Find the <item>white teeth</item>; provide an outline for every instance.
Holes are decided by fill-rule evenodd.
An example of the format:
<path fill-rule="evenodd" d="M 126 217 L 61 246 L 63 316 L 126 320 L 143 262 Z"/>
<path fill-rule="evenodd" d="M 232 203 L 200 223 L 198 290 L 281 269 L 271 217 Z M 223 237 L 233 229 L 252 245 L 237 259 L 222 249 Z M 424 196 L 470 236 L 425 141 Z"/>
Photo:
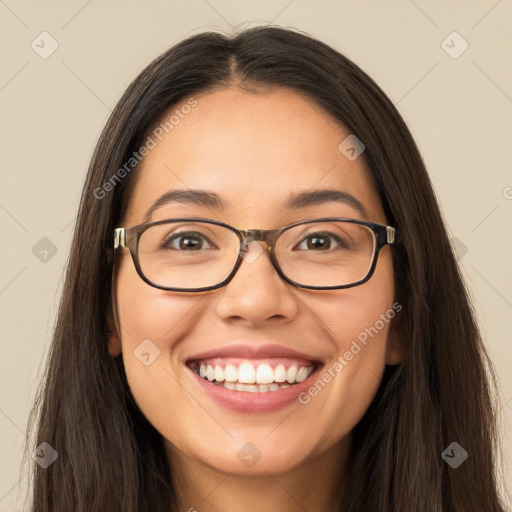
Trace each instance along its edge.
<path fill-rule="evenodd" d="M 223 381 L 225 382 L 215 382 L 214 384 L 220 387 L 224 387 L 227 389 L 234 391 L 244 392 L 263 393 L 277 391 L 281 389 L 287 388 L 291 386 L 290 384 L 278 384 L 274 383 L 268 384 L 248 384 L 234 383 Z"/>
<path fill-rule="evenodd" d="M 289 384 L 290 382 L 290 384 L 295 382 L 297 373 L 297 367 L 295 366 L 291 366 L 287 371 L 287 377 L 286 379 Z"/>
<path fill-rule="evenodd" d="M 219 382 L 225 381 L 224 380 L 224 371 L 221 367 L 217 365 L 215 368 L 215 380 Z"/>
<path fill-rule="evenodd" d="M 304 367 L 302 367 L 298 370 L 297 374 L 296 379 L 297 382 L 301 382 L 305 380 L 307 378 L 308 374 L 308 369 Z"/>
<path fill-rule="evenodd" d="M 274 372 L 270 365 L 266 364 L 261 364 L 257 367 L 256 376 L 256 383 L 261 384 L 268 384 L 274 382 Z"/>
<path fill-rule="evenodd" d="M 238 371 L 238 382 L 246 384 L 251 384 L 256 382 L 256 373 L 254 367 L 249 363 L 245 362 L 240 365 Z"/>
<path fill-rule="evenodd" d="M 240 364 L 238 368 L 232 364 L 227 364 L 224 369 L 221 365 L 212 366 L 211 364 L 200 363 L 197 371 L 202 378 L 206 378 L 211 382 L 222 385 L 228 389 L 234 390 L 254 392 L 262 392 L 275 391 L 303 381 L 313 372 L 313 366 L 302 367 L 292 366 L 286 370 L 285 366 L 281 363 L 274 368 L 268 363 L 264 363 L 260 364 L 255 367 L 250 363 L 246 361 Z"/>
<path fill-rule="evenodd" d="M 225 374 L 225 380 L 228 382 L 234 382 L 238 380 L 238 370 L 234 365 L 230 364 L 226 365 L 224 372 Z"/>
<path fill-rule="evenodd" d="M 285 382 L 286 380 L 287 373 L 285 368 L 283 364 L 278 364 L 275 369 L 274 372 L 274 381 L 277 382 Z"/>

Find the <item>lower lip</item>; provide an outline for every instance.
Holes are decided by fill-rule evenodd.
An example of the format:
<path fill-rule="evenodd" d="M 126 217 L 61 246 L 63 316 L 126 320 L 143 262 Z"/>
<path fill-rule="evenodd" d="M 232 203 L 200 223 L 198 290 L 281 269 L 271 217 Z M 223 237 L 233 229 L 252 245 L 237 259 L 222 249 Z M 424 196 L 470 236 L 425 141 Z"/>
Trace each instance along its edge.
<path fill-rule="evenodd" d="M 320 367 L 316 368 L 308 378 L 301 382 L 286 388 L 275 391 L 261 392 L 251 392 L 230 390 L 222 386 L 218 386 L 203 378 L 187 367 L 203 390 L 209 397 L 220 405 L 227 408 L 238 412 L 249 413 L 273 412 L 283 408 L 298 400 L 298 396 L 309 388 L 313 378 L 317 373 Z"/>

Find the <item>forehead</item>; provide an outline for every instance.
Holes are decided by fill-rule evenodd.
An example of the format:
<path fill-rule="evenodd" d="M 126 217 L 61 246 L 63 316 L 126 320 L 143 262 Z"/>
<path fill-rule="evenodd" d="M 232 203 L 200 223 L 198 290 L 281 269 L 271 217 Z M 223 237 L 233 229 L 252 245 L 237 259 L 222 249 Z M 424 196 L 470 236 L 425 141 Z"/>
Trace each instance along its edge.
<path fill-rule="evenodd" d="M 326 113 L 313 101 L 289 89 L 281 88 L 266 89 L 255 92 L 233 87 L 194 95 L 195 104 L 188 98 L 171 109 L 160 121 L 168 126 L 150 134 L 154 144 L 142 161 L 125 216 L 125 225 L 134 225 L 142 222 L 147 211 L 160 196 L 169 191 L 196 189 L 212 191 L 222 198 L 225 208 L 215 216 L 222 221 L 264 228 L 266 224 L 272 224 L 276 217 L 289 214 L 284 207 L 293 194 L 320 189 L 334 189 L 343 191 L 355 197 L 366 208 L 370 220 L 381 222 L 385 221 L 379 198 L 362 158 L 351 161 L 337 148 L 350 133 L 344 126 Z M 155 210 L 154 217 L 164 218 L 183 213 L 212 216 L 207 207 L 192 207 L 179 201 Z M 332 204 L 328 214 L 362 218 L 362 214 L 339 203 L 336 210 Z M 318 214 L 324 206 L 315 206 L 293 211 L 288 220 L 300 220 L 309 212 Z M 195 105 L 184 109 L 185 104 Z"/>

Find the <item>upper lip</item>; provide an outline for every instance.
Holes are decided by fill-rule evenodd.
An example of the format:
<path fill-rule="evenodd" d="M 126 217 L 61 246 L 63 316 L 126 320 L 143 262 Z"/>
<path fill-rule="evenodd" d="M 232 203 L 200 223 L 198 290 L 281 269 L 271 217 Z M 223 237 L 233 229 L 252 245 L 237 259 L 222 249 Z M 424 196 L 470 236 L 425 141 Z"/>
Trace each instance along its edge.
<path fill-rule="evenodd" d="M 318 362 L 318 359 L 306 354 L 293 350 L 281 345 L 275 344 L 244 344 L 238 343 L 210 350 L 193 355 L 187 358 L 187 362 L 219 357 L 258 358 L 265 358 L 278 357 L 304 359 L 314 362 Z"/>

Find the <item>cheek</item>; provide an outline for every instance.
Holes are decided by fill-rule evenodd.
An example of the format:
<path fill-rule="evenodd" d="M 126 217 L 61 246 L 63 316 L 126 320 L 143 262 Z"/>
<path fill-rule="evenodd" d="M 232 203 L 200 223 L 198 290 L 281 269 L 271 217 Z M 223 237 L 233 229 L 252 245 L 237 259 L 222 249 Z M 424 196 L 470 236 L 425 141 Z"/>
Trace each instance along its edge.
<path fill-rule="evenodd" d="M 178 357 L 176 348 L 184 337 L 193 330 L 198 305 L 204 300 L 203 296 L 173 295 L 152 287 L 143 282 L 133 269 L 126 265 L 120 268 L 117 283 L 117 306 L 122 335 L 122 355 L 129 386 L 136 401 L 143 413 L 150 419 L 160 409 L 164 402 L 171 408 L 175 402 L 178 374 L 182 365 L 177 361 Z"/>
<path fill-rule="evenodd" d="M 191 327 L 192 316 L 190 312 L 203 300 L 204 296 L 189 294 L 174 294 L 149 286 L 138 276 L 134 268 L 126 262 L 119 270 L 117 285 L 117 301 L 119 317 L 123 336 L 123 348 L 134 350 L 136 344 L 147 338 L 151 339 L 163 350 L 169 350 L 174 339 Z"/>
<path fill-rule="evenodd" d="M 363 318 L 359 318 L 360 312 L 345 323 L 343 328 L 335 332 L 337 356 L 326 363 L 307 389 L 299 398 L 302 408 L 302 414 L 310 418 L 316 418 L 316 424 L 322 424 L 322 431 L 317 448 L 319 452 L 328 448 L 350 433 L 368 409 L 379 387 L 385 366 L 386 342 L 389 325 L 379 319 L 380 312 L 374 316 L 370 315 L 374 320 L 368 322 L 368 308 Z M 361 328 L 361 324 L 368 327 Z"/>
<path fill-rule="evenodd" d="M 364 414 L 370 405 L 380 384 L 385 366 L 387 338 L 391 323 L 397 312 L 394 297 L 393 275 L 390 261 L 383 257 L 371 279 L 363 285 L 342 291 L 321 301 L 312 302 L 309 306 L 324 327 L 324 333 L 330 338 L 335 354 L 324 366 L 303 396 L 299 397 L 302 404 L 309 417 L 324 418 L 326 435 L 322 444 L 329 445 L 349 433 Z"/>
<path fill-rule="evenodd" d="M 383 351 L 390 322 L 394 317 L 396 313 L 393 307 L 394 301 L 394 284 L 392 263 L 388 253 L 383 250 L 374 273 L 371 279 L 362 285 L 347 289 L 338 291 L 322 298 L 314 298 L 308 302 L 308 306 L 325 327 L 326 333 L 335 344 L 338 354 L 342 354 L 350 350 L 353 342 L 357 340 L 361 346 L 367 347 L 359 355 L 375 356 Z M 376 343 L 369 343 L 372 339 Z"/>

